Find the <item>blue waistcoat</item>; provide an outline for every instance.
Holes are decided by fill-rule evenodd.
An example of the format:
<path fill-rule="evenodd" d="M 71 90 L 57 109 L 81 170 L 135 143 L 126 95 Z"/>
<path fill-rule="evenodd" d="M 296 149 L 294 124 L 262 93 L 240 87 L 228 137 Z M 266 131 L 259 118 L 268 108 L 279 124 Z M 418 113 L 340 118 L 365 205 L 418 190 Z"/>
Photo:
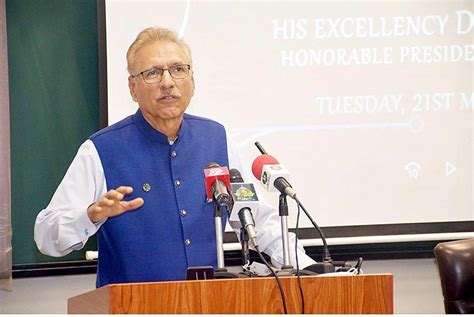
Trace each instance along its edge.
<path fill-rule="evenodd" d="M 98 245 L 99 257 L 96 287 L 114 283 L 178 280 L 185 279 L 187 266 L 217 266 L 213 204 L 206 202 L 205 186 L 203 170 L 209 162 L 215 162 L 223 166 L 228 166 L 228 161 L 225 128 L 221 125 L 208 119 L 185 114 L 177 140 L 170 146 L 167 137 L 153 128 L 144 118 L 139 109 L 135 114 L 90 136 L 98 152 L 104 171 L 108 191 L 123 185 L 132 186 L 135 191 L 124 200 L 130 200 L 141 196 L 144 200 L 144 205 L 138 209 L 107 220 L 98 231 Z"/>

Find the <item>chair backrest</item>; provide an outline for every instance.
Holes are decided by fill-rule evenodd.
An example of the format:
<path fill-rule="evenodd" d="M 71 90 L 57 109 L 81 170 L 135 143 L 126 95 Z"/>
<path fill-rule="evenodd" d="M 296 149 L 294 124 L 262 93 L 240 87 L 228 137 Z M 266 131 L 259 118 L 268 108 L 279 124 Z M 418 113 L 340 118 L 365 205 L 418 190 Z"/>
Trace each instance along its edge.
<path fill-rule="evenodd" d="M 446 313 L 452 314 L 457 313 L 474 313 L 474 239 L 463 240 L 441 243 L 436 246 L 434 250 L 439 270 Z"/>

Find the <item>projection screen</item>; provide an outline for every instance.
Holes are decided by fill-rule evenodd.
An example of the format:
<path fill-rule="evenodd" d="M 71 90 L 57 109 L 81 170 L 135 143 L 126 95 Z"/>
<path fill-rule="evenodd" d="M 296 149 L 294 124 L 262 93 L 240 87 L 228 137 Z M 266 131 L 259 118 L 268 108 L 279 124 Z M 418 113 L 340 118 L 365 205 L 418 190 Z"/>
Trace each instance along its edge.
<path fill-rule="evenodd" d="M 161 26 L 175 30 L 191 46 L 196 90 L 187 112 L 220 121 L 234 142 L 244 165 L 248 170 L 259 152 L 253 144 L 257 140 L 291 172 L 291 182 L 306 207 L 321 227 L 344 227 L 380 225 L 379 236 L 392 225 L 417 224 L 441 228 L 453 238 L 473 237 L 474 222 L 473 115 L 474 1 L 131 1 L 106 0 L 108 125 L 136 112 L 137 106 L 130 97 L 127 84 L 126 51 L 139 32 L 148 26 Z M 404 230 L 393 241 L 420 240 L 424 231 Z M 296 225 L 296 207 L 290 202 L 290 228 Z M 264 193 L 265 199 L 276 207 L 278 201 L 277 194 Z M 299 227 L 309 228 L 312 224 L 303 216 Z M 446 237 L 430 235 L 427 239 Z M 375 237 L 369 237 L 367 242 L 375 241 Z"/>

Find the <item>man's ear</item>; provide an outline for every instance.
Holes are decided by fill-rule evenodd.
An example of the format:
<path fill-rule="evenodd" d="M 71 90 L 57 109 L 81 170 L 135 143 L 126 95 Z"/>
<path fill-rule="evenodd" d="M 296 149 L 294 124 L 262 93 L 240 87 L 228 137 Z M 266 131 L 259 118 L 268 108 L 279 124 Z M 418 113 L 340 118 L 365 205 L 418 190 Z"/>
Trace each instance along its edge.
<path fill-rule="evenodd" d="M 136 81 L 135 83 L 135 78 L 131 76 L 129 76 L 128 79 L 128 83 L 130 94 L 132 98 L 135 102 L 138 102 L 138 99 L 136 94 L 135 87 Z"/>

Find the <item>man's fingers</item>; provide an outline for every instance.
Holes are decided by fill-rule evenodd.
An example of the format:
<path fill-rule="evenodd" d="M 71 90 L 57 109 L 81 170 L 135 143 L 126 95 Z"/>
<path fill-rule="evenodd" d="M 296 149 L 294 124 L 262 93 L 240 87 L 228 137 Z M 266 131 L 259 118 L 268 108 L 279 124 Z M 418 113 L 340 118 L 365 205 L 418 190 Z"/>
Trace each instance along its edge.
<path fill-rule="evenodd" d="M 102 211 L 102 207 L 101 207 L 96 204 L 94 204 L 89 207 L 90 211 L 95 213 L 96 212 L 100 212 Z"/>
<path fill-rule="evenodd" d="M 136 198 L 130 201 L 125 201 L 123 200 L 125 196 L 130 194 L 133 192 L 133 188 L 129 186 L 121 186 L 116 189 L 110 190 L 100 199 L 94 204 L 89 207 L 88 212 L 90 218 L 95 222 L 99 221 L 105 217 L 113 217 L 121 214 L 128 211 L 136 209 L 140 207 L 144 204 L 144 200 L 141 198 Z"/>
<path fill-rule="evenodd" d="M 109 199 L 105 197 L 103 198 L 99 201 L 99 206 L 107 206 L 109 207 L 114 205 L 115 203 L 115 201 L 111 199 Z"/>
<path fill-rule="evenodd" d="M 133 188 L 129 186 L 121 186 L 116 189 L 110 190 L 103 196 L 106 198 L 112 200 L 120 201 L 123 200 L 125 195 L 128 195 L 132 193 L 133 192 Z"/>
<path fill-rule="evenodd" d="M 136 209 L 140 207 L 144 204 L 144 200 L 141 198 L 136 198 L 130 201 L 122 201 L 122 206 L 124 209 L 124 211 L 128 211 Z"/>
<path fill-rule="evenodd" d="M 112 200 L 122 200 L 124 196 L 123 194 L 116 190 L 110 190 L 103 196 L 106 198 Z"/>
<path fill-rule="evenodd" d="M 133 192 L 133 188 L 129 186 L 121 186 L 116 189 L 116 191 L 117 191 L 124 195 L 128 195 L 132 193 Z"/>

